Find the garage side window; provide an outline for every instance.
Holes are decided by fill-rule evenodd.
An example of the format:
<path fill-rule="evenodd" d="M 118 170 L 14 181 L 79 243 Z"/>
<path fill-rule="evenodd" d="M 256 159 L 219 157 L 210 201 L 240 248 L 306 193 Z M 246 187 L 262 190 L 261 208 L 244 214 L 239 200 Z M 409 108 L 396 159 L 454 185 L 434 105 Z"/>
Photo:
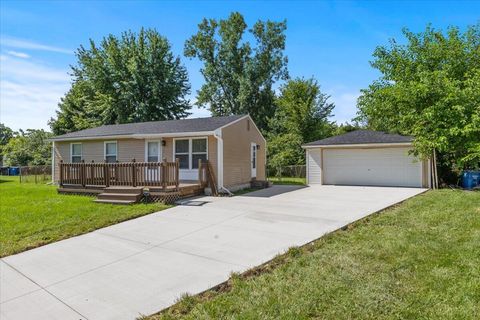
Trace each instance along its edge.
<path fill-rule="evenodd" d="M 180 165 L 180 169 L 189 169 L 189 139 L 178 139 L 180 140 L 175 140 L 175 159 L 179 158 Z"/>
<path fill-rule="evenodd" d="M 192 139 L 192 168 L 194 169 L 198 169 L 198 161 L 200 160 L 204 163 L 207 159 L 207 139 L 203 138 L 201 139 Z"/>
<path fill-rule="evenodd" d="M 72 143 L 71 146 L 71 162 L 73 163 L 77 163 L 81 162 L 82 158 L 82 144 L 80 143 Z"/>
<path fill-rule="evenodd" d="M 107 163 L 113 163 L 117 161 L 117 142 L 105 142 L 105 159 Z"/>

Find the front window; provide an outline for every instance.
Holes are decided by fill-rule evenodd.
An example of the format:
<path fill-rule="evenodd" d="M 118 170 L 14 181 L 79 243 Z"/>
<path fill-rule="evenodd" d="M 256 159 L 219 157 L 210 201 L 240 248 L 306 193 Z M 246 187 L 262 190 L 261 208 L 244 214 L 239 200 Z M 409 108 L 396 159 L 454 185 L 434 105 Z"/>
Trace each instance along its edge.
<path fill-rule="evenodd" d="M 159 149 L 160 151 L 159 142 L 157 141 L 153 142 L 148 142 L 147 145 L 147 161 L 150 162 L 159 162 Z"/>
<path fill-rule="evenodd" d="M 71 145 L 71 162 L 73 163 L 77 163 L 81 162 L 82 158 L 82 144 L 80 143 L 74 143 L 72 144 Z"/>
<path fill-rule="evenodd" d="M 179 140 L 175 140 L 175 159 L 179 159 L 180 169 L 189 169 L 189 140 L 187 139 L 183 139 Z"/>
<path fill-rule="evenodd" d="M 105 145 L 105 159 L 107 163 L 113 163 L 117 161 L 117 143 L 115 142 L 106 142 Z"/>
<path fill-rule="evenodd" d="M 192 168 L 194 169 L 198 169 L 198 161 L 201 159 L 204 163 L 207 159 L 207 139 L 192 139 Z"/>
<path fill-rule="evenodd" d="M 207 160 L 207 138 L 195 138 L 193 139 L 179 139 L 175 140 L 175 158 L 179 159 L 180 165 L 180 169 L 198 169 L 198 161 L 201 160 L 203 162 Z"/>

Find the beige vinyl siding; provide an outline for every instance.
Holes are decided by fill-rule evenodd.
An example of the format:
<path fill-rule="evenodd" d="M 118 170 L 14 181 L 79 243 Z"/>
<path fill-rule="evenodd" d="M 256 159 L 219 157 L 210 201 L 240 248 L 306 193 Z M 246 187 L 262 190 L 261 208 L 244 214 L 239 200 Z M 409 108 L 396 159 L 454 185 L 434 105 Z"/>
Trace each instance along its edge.
<path fill-rule="evenodd" d="M 54 165 L 55 163 L 54 171 L 54 175 L 55 181 L 58 181 L 60 176 L 59 164 L 62 159 L 65 162 L 70 162 L 70 143 L 68 142 L 55 142 L 54 149 Z"/>
<path fill-rule="evenodd" d="M 266 144 L 261 134 L 256 128 L 251 119 L 247 117 L 222 129 L 224 155 L 223 160 L 223 166 L 224 170 L 223 177 L 224 184 L 227 188 L 233 186 L 251 182 L 251 142 L 261 145 L 257 153 L 257 180 L 266 180 L 265 174 L 266 156 Z"/>
<path fill-rule="evenodd" d="M 107 140 L 76 141 L 73 143 L 82 143 L 82 159 L 86 162 L 104 162 L 105 159 L 104 154 L 104 141 L 117 141 L 117 160 L 121 162 L 128 162 L 134 159 L 138 162 L 143 162 L 145 157 L 145 140 L 141 139 L 122 139 L 114 140 L 111 139 Z M 55 148 L 54 152 L 55 156 L 55 178 L 57 182 L 59 178 L 59 169 L 58 165 L 61 160 L 68 163 L 71 162 L 71 156 L 70 141 L 63 142 L 59 141 L 55 143 Z"/>

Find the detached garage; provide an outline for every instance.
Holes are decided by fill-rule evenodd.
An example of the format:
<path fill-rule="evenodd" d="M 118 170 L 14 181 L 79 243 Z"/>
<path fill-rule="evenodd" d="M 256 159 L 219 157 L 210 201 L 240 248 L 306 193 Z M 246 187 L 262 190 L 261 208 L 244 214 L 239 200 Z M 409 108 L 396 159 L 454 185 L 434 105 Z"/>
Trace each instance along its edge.
<path fill-rule="evenodd" d="M 430 166 L 428 160 L 421 161 L 408 153 L 412 148 L 412 137 L 367 130 L 358 130 L 341 135 L 305 144 L 303 147 L 306 151 L 307 179 L 307 184 L 344 185 L 412 187 L 430 187 Z"/>

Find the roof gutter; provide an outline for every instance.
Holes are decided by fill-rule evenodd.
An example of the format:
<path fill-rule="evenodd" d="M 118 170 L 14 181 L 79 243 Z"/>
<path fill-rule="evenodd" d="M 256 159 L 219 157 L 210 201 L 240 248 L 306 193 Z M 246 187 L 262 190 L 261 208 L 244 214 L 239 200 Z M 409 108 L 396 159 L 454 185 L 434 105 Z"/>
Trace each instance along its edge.
<path fill-rule="evenodd" d="M 148 134 L 137 134 L 119 135 L 97 136 L 74 137 L 60 138 L 51 138 L 47 141 L 71 141 L 94 140 L 98 140 L 121 139 L 148 139 L 152 138 L 173 137 L 184 137 L 197 136 L 214 135 L 215 131 L 201 131 L 199 132 L 188 132 L 170 133 Z"/>
<path fill-rule="evenodd" d="M 399 143 L 374 143 L 352 144 L 346 144 L 324 145 L 302 145 L 303 150 L 304 149 L 321 148 L 343 148 L 341 147 L 349 148 L 353 148 L 358 147 L 356 148 L 369 147 L 383 147 L 404 146 L 413 146 L 412 142 L 401 142 Z"/>

